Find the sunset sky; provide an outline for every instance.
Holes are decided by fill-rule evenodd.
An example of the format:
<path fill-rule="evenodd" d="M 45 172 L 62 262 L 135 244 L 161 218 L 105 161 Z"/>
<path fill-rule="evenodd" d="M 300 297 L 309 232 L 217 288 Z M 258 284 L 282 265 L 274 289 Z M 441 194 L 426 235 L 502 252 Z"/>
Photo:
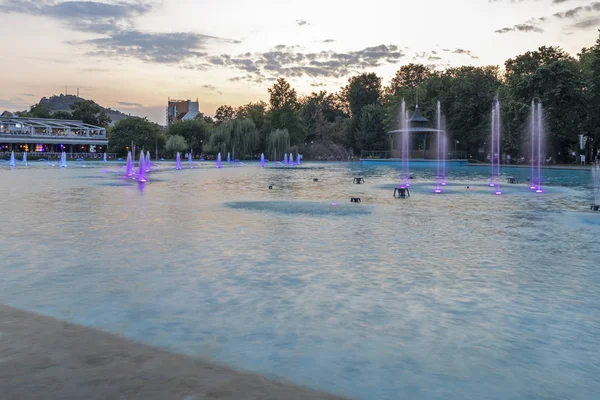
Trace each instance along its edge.
<path fill-rule="evenodd" d="M 80 90 L 81 96 L 124 112 L 147 117 L 164 125 L 167 98 L 200 100 L 200 111 L 210 115 L 221 104 L 237 105 L 268 98 L 267 89 L 277 77 L 283 76 L 302 94 L 320 90 L 337 91 L 351 75 L 362 72 L 377 72 L 386 85 L 400 65 L 417 61 L 441 69 L 449 66 L 502 64 L 506 59 L 544 45 L 558 45 L 574 55 L 584 47 L 594 45 L 600 26 L 600 2 L 573 0 L 375 0 L 371 1 L 309 0 L 286 2 L 279 0 L 140 0 L 118 1 L 0 0 L 0 50 L 0 110 L 24 110 L 44 96 Z"/>

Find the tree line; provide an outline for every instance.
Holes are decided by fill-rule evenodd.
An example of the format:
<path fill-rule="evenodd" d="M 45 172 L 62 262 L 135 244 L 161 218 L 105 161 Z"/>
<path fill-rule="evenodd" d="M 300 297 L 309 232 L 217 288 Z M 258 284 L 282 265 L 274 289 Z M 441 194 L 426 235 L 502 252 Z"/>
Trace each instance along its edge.
<path fill-rule="evenodd" d="M 386 87 L 382 85 L 382 78 L 373 73 L 365 73 L 349 78 L 348 83 L 336 93 L 321 91 L 302 96 L 282 77 L 268 89 L 269 102 L 257 101 L 236 108 L 228 105 L 219 106 L 213 118 L 200 114 L 195 120 L 175 122 L 164 132 L 160 126 L 142 118 L 131 117 L 117 122 L 109 131 L 110 149 L 123 154 L 133 141 L 137 146 L 153 150 L 158 146 L 160 153 L 168 156 L 176 151 L 211 154 L 231 152 L 239 159 L 262 153 L 271 158 L 280 158 L 284 153 L 299 151 L 307 158 L 344 159 L 360 154 L 361 150 L 391 150 L 388 131 L 399 128 L 400 103 L 404 98 L 408 107 L 413 108 L 417 89 L 420 111 L 433 121 L 437 100 L 441 102 L 451 149 L 463 150 L 472 158 L 484 157 L 489 151 L 490 113 L 495 97 L 502 103 L 502 150 L 514 158 L 528 155 L 528 121 L 532 99 L 540 100 L 544 106 L 547 148 L 546 155 L 563 162 L 569 161 L 571 151 L 579 151 L 579 134 L 589 138 L 582 152 L 591 157 L 592 149 L 600 147 L 600 36 L 593 46 L 584 48 L 574 57 L 559 47 L 545 46 L 507 60 L 502 70 L 497 66 L 464 66 L 437 71 L 421 64 L 402 65 Z"/>

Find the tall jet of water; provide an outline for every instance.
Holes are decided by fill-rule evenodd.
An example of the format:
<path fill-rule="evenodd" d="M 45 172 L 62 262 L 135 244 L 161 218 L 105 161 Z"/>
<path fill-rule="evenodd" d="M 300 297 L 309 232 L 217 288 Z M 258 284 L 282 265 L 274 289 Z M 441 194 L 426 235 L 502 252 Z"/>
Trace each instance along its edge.
<path fill-rule="evenodd" d="M 410 177 L 409 160 L 410 156 L 409 154 L 410 150 L 409 143 L 409 119 L 407 111 L 406 106 L 405 100 L 403 98 L 401 105 L 400 125 L 401 135 L 401 175 L 402 185 L 406 187 L 410 186 Z"/>
<path fill-rule="evenodd" d="M 217 156 L 216 165 L 217 168 L 221 168 L 222 166 L 221 153 L 219 152 Z"/>
<path fill-rule="evenodd" d="M 265 167 L 265 162 L 264 153 L 261 153 L 260 161 L 260 165 L 261 167 Z"/>
<path fill-rule="evenodd" d="M 14 167 L 15 165 L 15 160 L 14 151 L 12 151 L 11 154 L 9 162 L 9 166 Z"/>
<path fill-rule="evenodd" d="M 129 177 L 133 176 L 134 172 L 133 169 L 133 165 L 132 156 L 131 152 L 128 152 L 127 160 L 126 165 L 126 176 Z"/>
<path fill-rule="evenodd" d="M 541 173 L 542 143 L 544 135 L 543 122 L 543 111 L 541 102 L 537 102 L 532 99 L 531 108 L 530 128 L 531 140 L 531 166 L 530 189 L 542 194 Z"/>
<path fill-rule="evenodd" d="M 150 151 L 147 151 L 146 155 L 145 164 L 145 168 L 146 172 L 151 172 L 151 160 Z"/>
<path fill-rule="evenodd" d="M 181 159 L 180 154 L 178 151 L 176 154 L 176 170 L 181 170 Z"/>
<path fill-rule="evenodd" d="M 600 204 L 600 164 L 596 163 L 592 168 L 593 188 L 594 205 L 599 206 Z"/>
<path fill-rule="evenodd" d="M 288 155 L 286 154 L 284 154 L 283 164 L 288 164 Z"/>
<path fill-rule="evenodd" d="M 23 157 L 22 161 L 25 166 L 27 166 L 27 153 L 25 152 L 23 152 Z"/>
<path fill-rule="evenodd" d="M 498 99 L 496 99 L 493 105 L 491 122 L 492 160 L 492 164 L 490 182 L 490 186 L 497 188 L 495 194 L 499 195 L 502 194 L 500 187 L 500 125 L 500 104 Z"/>
<path fill-rule="evenodd" d="M 107 161 L 107 156 L 106 152 L 104 153 L 103 154 L 103 162 L 106 163 Z"/>
<path fill-rule="evenodd" d="M 63 151 L 61 154 L 60 167 L 62 168 L 66 168 L 67 166 L 67 160 L 66 153 Z"/>
<path fill-rule="evenodd" d="M 188 162 L 191 163 L 193 162 L 193 157 L 191 151 L 188 155 Z"/>
<path fill-rule="evenodd" d="M 147 182 L 146 176 L 145 159 L 144 153 L 143 150 L 140 153 L 138 169 L 138 181 L 141 183 Z"/>
<path fill-rule="evenodd" d="M 289 165 L 294 165 L 293 156 L 291 152 L 289 155 Z"/>
<path fill-rule="evenodd" d="M 297 160 L 296 164 L 299 165 L 301 164 L 301 156 L 298 152 L 297 155 Z"/>
<path fill-rule="evenodd" d="M 227 162 L 230 163 L 231 162 L 230 153 L 231 152 L 228 152 L 227 157 Z"/>
<path fill-rule="evenodd" d="M 537 108 L 537 113 L 536 117 L 537 121 L 537 128 L 538 132 L 537 139 L 537 186 L 536 193 L 543 193 L 542 187 L 541 178 L 541 168 L 542 150 L 541 146 L 544 135 L 543 122 L 543 118 L 542 103 L 538 101 Z"/>
<path fill-rule="evenodd" d="M 441 161 L 442 155 L 442 143 L 441 120 L 441 109 L 440 102 L 438 99 L 436 110 L 436 119 L 437 141 L 437 158 L 436 181 L 436 186 L 434 190 L 435 193 L 441 193 L 442 173 L 441 167 L 442 159 Z"/>

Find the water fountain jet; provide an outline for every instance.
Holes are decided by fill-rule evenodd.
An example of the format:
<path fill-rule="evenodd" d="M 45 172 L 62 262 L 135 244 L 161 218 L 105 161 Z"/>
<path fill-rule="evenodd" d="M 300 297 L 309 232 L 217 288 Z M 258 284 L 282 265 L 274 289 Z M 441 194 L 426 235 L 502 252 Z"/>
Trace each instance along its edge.
<path fill-rule="evenodd" d="M 216 168 L 221 168 L 222 166 L 221 155 L 220 151 L 217 156 L 216 164 Z"/>
<path fill-rule="evenodd" d="M 128 152 L 127 160 L 126 165 L 126 174 L 124 174 L 128 177 L 130 177 L 134 175 L 133 166 L 132 156 L 131 152 Z"/>
<path fill-rule="evenodd" d="M 265 162 L 264 153 L 261 153 L 260 162 L 260 166 L 264 168 L 265 166 Z"/>
<path fill-rule="evenodd" d="M 11 154 L 9 164 L 10 167 L 14 167 L 15 165 L 15 160 L 14 151 L 12 151 Z"/>
<path fill-rule="evenodd" d="M 181 157 L 179 152 L 177 152 L 176 155 L 176 170 L 181 170 Z"/>

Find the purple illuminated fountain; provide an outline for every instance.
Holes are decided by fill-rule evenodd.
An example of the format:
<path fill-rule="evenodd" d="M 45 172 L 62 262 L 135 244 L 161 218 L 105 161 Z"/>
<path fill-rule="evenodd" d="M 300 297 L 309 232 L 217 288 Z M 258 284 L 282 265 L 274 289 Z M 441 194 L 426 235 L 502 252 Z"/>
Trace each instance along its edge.
<path fill-rule="evenodd" d="M 283 164 L 288 164 L 288 155 L 286 154 L 284 154 Z"/>
<path fill-rule="evenodd" d="M 131 152 L 128 152 L 127 160 L 126 165 L 126 171 L 125 176 L 130 177 L 134 175 L 133 165 L 132 156 Z"/>
<path fill-rule="evenodd" d="M 146 175 L 145 158 L 143 150 L 140 153 L 139 161 L 137 178 L 138 182 L 143 183 L 147 182 Z"/>
<path fill-rule="evenodd" d="M 216 168 L 221 168 L 222 166 L 221 153 L 219 152 L 217 156 L 216 164 Z"/>
<path fill-rule="evenodd" d="M 179 152 L 177 152 L 176 157 L 176 170 L 181 170 L 181 157 Z"/>
<path fill-rule="evenodd" d="M 538 193 L 542 193 L 541 172 L 542 144 L 544 135 L 543 120 L 543 114 L 542 103 L 532 100 L 531 107 L 530 132 L 531 132 L 531 166 L 530 189 L 534 190 Z"/>
<path fill-rule="evenodd" d="M 297 154 L 297 165 L 300 165 L 301 163 L 301 156 L 298 152 Z"/>
<path fill-rule="evenodd" d="M 145 164 L 145 168 L 146 172 L 151 172 L 151 162 L 150 151 L 147 151 L 146 155 Z"/>
<path fill-rule="evenodd" d="M 289 165 L 292 166 L 294 165 L 293 156 L 291 152 L 289 155 Z"/>
<path fill-rule="evenodd" d="M 265 162 L 264 153 L 261 153 L 260 162 L 260 166 L 264 168 L 265 166 Z"/>
<path fill-rule="evenodd" d="M 501 195 L 500 184 L 500 144 L 501 127 L 500 122 L 501 115 L 500 112 L 500 103 L 498 99 L 496 99 L 493 106 L 492 111 L 491 138 L 492 136 L 492 166 L 490 182 L 490 187 L 496 187 L 495 195 Z"/>

